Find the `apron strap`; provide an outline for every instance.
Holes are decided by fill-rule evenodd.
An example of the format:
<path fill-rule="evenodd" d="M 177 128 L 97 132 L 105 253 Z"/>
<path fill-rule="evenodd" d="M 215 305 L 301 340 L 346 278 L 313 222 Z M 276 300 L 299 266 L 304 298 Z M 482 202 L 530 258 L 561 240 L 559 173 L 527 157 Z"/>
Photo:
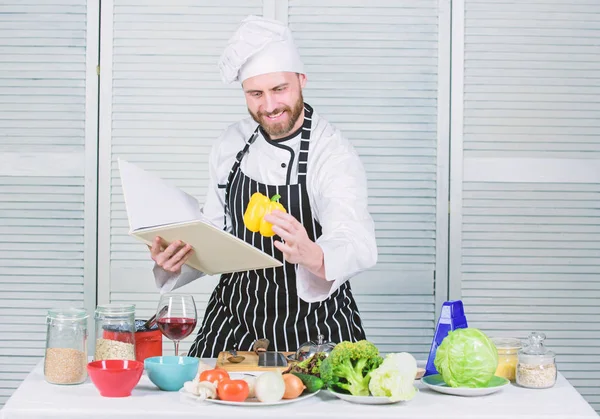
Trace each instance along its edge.
<path fill-rule="evenodd" d="M 251 144 L 255 141 L 258 136 L 259 132 L 259 125 L 257 127 L 251 136 L 242 150 L 237 153 L 235 161 L 229 173 L 225 189 L 224 210 L 224 226 L 223 228 L 226 232 L 227 228 L 227 214 L 229 210 L 228 204 L 229 198 L 230 185 L 236 172 L 237 172 L 241 163 L 242 158 L 247 152 Z"/>
<path fill-rule="evenodd" d="M 309 145 L 312 123 L 313 108 L 309 105 L 305 103 L 304 106 L 304 119 L 301 134 L 301 140 L 298 164 L 298 183 L 304 185 L 306 182 L 307 166 Z M 227 214 L 229 210 L 228 206 L 230 185 L 234 177 L 240 166 L 241 161 L 248 150 L 251 144 L 255 141 L 258 136 L 260 126 L 257 127 L 242 150 L 236 155 L 236 159 L 229 173 L 225 189 L 224 216 L 224 230 L 227 230 Z"/>
<path fill-rule="evenodd" d="M 298 163 L 298 183 L 304 185 L 306 182 L 307 166 L 309 147 L 309 141 L 311 132 L 313 109 L 311 106 L 305 103 L 304 108 L 304 120 L 302 128 L 301 137 L 300 149 Z"/>

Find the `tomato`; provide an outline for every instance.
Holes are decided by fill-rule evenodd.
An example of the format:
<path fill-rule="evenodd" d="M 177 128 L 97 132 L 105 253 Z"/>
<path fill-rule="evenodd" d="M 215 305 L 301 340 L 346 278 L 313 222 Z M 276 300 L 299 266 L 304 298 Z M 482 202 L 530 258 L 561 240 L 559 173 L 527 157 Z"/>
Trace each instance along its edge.
<path fill-rule="evenodd" d="M 234 380 L 228 379 L 230 380 L 224 380 L 219 382 L 217 389 L 217 394 L 220 399 L 225 401 L 242 402 L 246 400 L 249 394 L 249 387 L 246 381 L 240 379 Z"/>
<path fill-rule="evenodd" d="M 220 382 L 224 380 L 229 380 L 229 374 L 224 369 L 216 368 L 214 369 L 206 370 L 201 373 L 200 377 L 200 381 L 208 381 L 214 383 L 215 381 Z"/>

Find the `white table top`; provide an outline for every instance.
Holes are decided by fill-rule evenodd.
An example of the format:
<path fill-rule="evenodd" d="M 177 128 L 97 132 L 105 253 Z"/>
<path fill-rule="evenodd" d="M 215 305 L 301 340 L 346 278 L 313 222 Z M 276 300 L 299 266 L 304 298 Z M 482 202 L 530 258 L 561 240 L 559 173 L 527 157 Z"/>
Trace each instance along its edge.
<path fill-rule="evenodd" d="M 48 384 L 43 378 L 43 365 L 41 361 L 28 376 L 7 402 L 0 414 L 0 419 L 83 418 L 87 419 L 104 418 L 116 419 L 123 418 L 214 418 L 235 417 L 250 414 L 263 418 L 315 418 L 342 419 L 373 417 L 381 418 L 450 419 L 522 419 L 590 419 L 599 417 L 592 408 L 561 374 L 554 388 L 542 390 L 530 390 L 511 385 L 492 395 L 471 398 L 451 396 L 433 392 L 418 382 L 419 394 L 411 401 L 379 406 L 354 404 L 339 399 L 323 390 L 315 396 L 299 402 L 278 406 L 242 407 L 203 402 L 188 402 L 178 392 L 164 392 L 155 387 L 144 374 L 129 398 L 102 398 L 89 379 L 84 384 L 73 386 L 61 386 Z M 214 360 L 203 360 L 209 364 L 214 365 Z"/>

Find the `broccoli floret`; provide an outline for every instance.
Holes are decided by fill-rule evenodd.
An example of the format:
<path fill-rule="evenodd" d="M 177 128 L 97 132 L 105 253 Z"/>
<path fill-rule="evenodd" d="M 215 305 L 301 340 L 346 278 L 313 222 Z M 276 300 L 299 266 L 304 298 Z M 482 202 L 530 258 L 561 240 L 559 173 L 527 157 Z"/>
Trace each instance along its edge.
<path fill-rule="evenodd" d="M 369 396 L 369 391 L 370 373 L 380 366 L 384 359 L 379 355 L 379 349 L 372 343 L 366 340 L 362 340 L 354 343 L 348 341 L 344 341 L 337 344 L 326 359 L 322 361 L 320 369 L 320 377 L 326 386 L 336 391 L 347 393 L 357 396 Z"/>

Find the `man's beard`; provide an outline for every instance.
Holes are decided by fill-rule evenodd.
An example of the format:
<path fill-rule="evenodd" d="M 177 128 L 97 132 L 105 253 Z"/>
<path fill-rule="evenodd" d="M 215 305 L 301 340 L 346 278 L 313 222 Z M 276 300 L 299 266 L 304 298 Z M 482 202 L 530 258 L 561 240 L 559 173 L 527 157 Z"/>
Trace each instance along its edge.
<path fill-rule="evenodd" d="M 280 107 L 269 113 L 258 112 L 258 114 L 254 114 L 252 111 L 248 110 L 254 120 L 261 125 L 262 129 L 272 138 L 275 137 L 279 138 L 285 136 L 291 132 L 303 111 L 304 103 L 302 93 L 292 109 L 286 106 Z M 275 115 L 282 111 L 288 113 L 290 117 L 287 121 L 283 121 L 275 124 L 269 122 L 267 118 L 270 115 Z"/>

